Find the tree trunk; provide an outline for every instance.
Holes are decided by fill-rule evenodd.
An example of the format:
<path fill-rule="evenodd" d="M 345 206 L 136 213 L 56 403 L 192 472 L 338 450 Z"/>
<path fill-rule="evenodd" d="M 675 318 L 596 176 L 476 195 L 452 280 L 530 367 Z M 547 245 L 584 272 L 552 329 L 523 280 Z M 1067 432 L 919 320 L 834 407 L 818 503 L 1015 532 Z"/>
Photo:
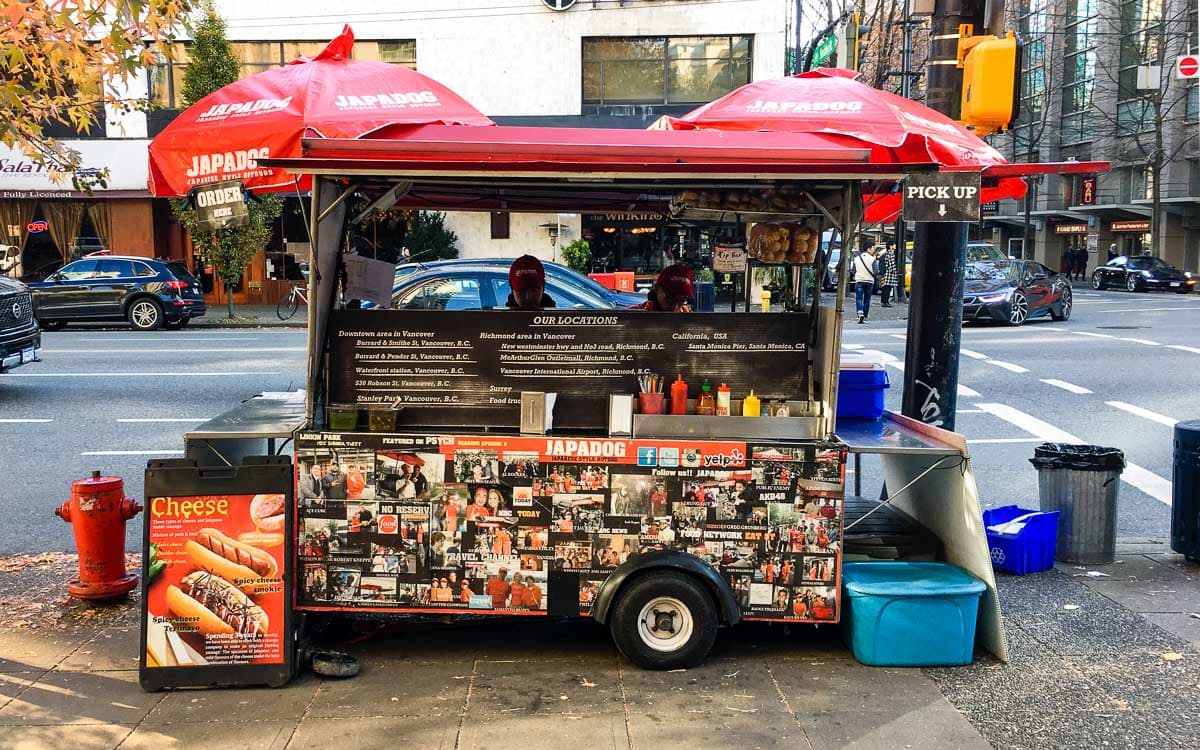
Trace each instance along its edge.
<path fill-rule="evenodd" d="M 1161 210 L 1162 190 L 1162 175 L 1165 157 L 1162 106 L 1161 94 L 1154 99 L 1155 124 L 1155 147 L 1152 165 L 1153 172 L 1151 232 L 1152 254 L 1160 258 L 1165 258 L 1165 240 L 1163 233 Z"/>

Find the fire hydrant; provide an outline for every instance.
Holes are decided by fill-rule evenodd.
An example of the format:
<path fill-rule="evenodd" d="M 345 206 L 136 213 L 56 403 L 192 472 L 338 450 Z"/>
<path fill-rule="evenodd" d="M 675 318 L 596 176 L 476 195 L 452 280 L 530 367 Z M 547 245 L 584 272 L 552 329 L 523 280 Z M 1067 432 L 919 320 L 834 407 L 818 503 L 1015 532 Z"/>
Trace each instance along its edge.
<path fill-rule="evenodd" d="M 79 556 L 79 579 L 68 582 L 68 590 L 72 597 L 91 600 L 108 599 L 123 596 L 137 586 L 138 576 L 125 570 L 125 523 L 141 512 L 142 506 L 133 499 L 125 497 L 123 481 L 120 477 L 102 476 L 99 471 L 93 471 L 90 478 L 77 480 L 72 483 L 71 500 L 56 508 L 53 513 L 72 525 Z"/>

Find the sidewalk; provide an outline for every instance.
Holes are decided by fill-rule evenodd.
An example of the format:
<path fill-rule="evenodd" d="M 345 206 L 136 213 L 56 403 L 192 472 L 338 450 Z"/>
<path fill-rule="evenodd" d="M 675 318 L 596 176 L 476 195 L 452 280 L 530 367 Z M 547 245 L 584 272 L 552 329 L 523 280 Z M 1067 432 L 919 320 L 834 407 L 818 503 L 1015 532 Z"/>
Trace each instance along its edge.
<path fill-rule="evenodd" d="M 362 659 L 363 674 L 348 681 L 326 681 L 306 674 L 284 688 L 143 693 L 137 685 L 137 602 L 95 610 L 62 603 L 62 582 L 73 569 L 74 558 L 60 554 L 7 559 L 0 589 L 0 748 L 303 748 L 407 746 L 457 748 L 661 748 L 665 747 L 858 748 L 1047 748 L 1054 747 L 1191 748 L 1200 746 L 1196 688 L 1200 683 L 1200 570 L 1151 539 L 1122 544 L 1117 564 L 1083 569 L 1069 566 L 1026 578 L 1001 577 L 1000 586 L 1013 662 L 1005 666 L 982 654 L 971 667 L 947 669 L 877 669 L 857 665 L 833 628 L 790 628 L 753 623 L 722 632 L 710 661 L 696 670 L 644 672 L 619 659 L 604 629 L 588 622 L 486 620 L 454 625 L 409 625 L 390 629 L 351 647 Z"/>
<path fill-rule="evenodd" d="M 269 327 L 307 328 L 307 306 L 301 306 L 289 320 L 283 321 L 278 318 L 275 305 L 235 305 L 234 312 L 235 318 L 231 319 L 227 317 L 227 307 L 223 304 L 213 304 L 208 306 L 206 313 L 203 317 L 192 320 L 189 324 L 189 328 L 244 328 Z"/>

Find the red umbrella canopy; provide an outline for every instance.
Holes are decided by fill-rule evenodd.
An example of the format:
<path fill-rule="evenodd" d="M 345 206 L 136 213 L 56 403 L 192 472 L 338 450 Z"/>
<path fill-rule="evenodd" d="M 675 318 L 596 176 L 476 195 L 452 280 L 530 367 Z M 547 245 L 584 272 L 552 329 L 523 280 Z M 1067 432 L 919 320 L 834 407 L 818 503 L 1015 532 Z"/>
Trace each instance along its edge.
<path fill-rule="evenodd" d="M 334 138 L 356 138 L 387 127 L 435 124 L 494 125 L 492 121 L 447 87 L 409 68 L 382 62 L 350 59 L 354 37 L 349 25 L 315 57 L 301 57 L 289 64 L 235 82 L 207 96 L 185 110 L 150 143 L 150 189 L 156 196 L 181 196 L 197 185 L 238 178 L 251 190 L 294 190 L 294 176 L 282 170 L 258 165 L 259 158 L 301 156 L 301 139 L 304 135 Z"/>
<path fill-rule="evenodd" d="M 1000 153 L 954 120 L 917 102 L 868 86 L 858 80 L 858 72 L 843 69 L 823 68 L 786 78 L 758 81 L 746 85 L 679 118 L 663 118 L 653 126 L 666 129 L 707 129 L 819 133 L 844 136 L 872 149 L 872 163 L 937 163 L 948 169 L 980 169 L 1006 163 Z M 867 199 L 866 220 L 873 223 L 893 218 L 900 208 L 900 195 L 874 195 Z M 1011 177 L 1000 179 L 996 185 L 985 185 L 981 198 L 985 202 L 1006 198 L 1021 198 L 1025 192 L 1024 180 Z"/>

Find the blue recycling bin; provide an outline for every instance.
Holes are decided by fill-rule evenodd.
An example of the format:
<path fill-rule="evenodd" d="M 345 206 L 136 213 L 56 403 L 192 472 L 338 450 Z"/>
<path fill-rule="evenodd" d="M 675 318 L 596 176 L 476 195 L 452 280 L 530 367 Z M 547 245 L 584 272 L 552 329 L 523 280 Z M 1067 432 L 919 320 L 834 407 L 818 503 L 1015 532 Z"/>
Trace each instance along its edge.
<path fill-rule="evenodd" d="M 694 296 L 695 310 L 698 312 L 713 312 L 715 308 L 715 283 L 706 281 L 700 281 L 695 283 L 694 288 Z"/>

